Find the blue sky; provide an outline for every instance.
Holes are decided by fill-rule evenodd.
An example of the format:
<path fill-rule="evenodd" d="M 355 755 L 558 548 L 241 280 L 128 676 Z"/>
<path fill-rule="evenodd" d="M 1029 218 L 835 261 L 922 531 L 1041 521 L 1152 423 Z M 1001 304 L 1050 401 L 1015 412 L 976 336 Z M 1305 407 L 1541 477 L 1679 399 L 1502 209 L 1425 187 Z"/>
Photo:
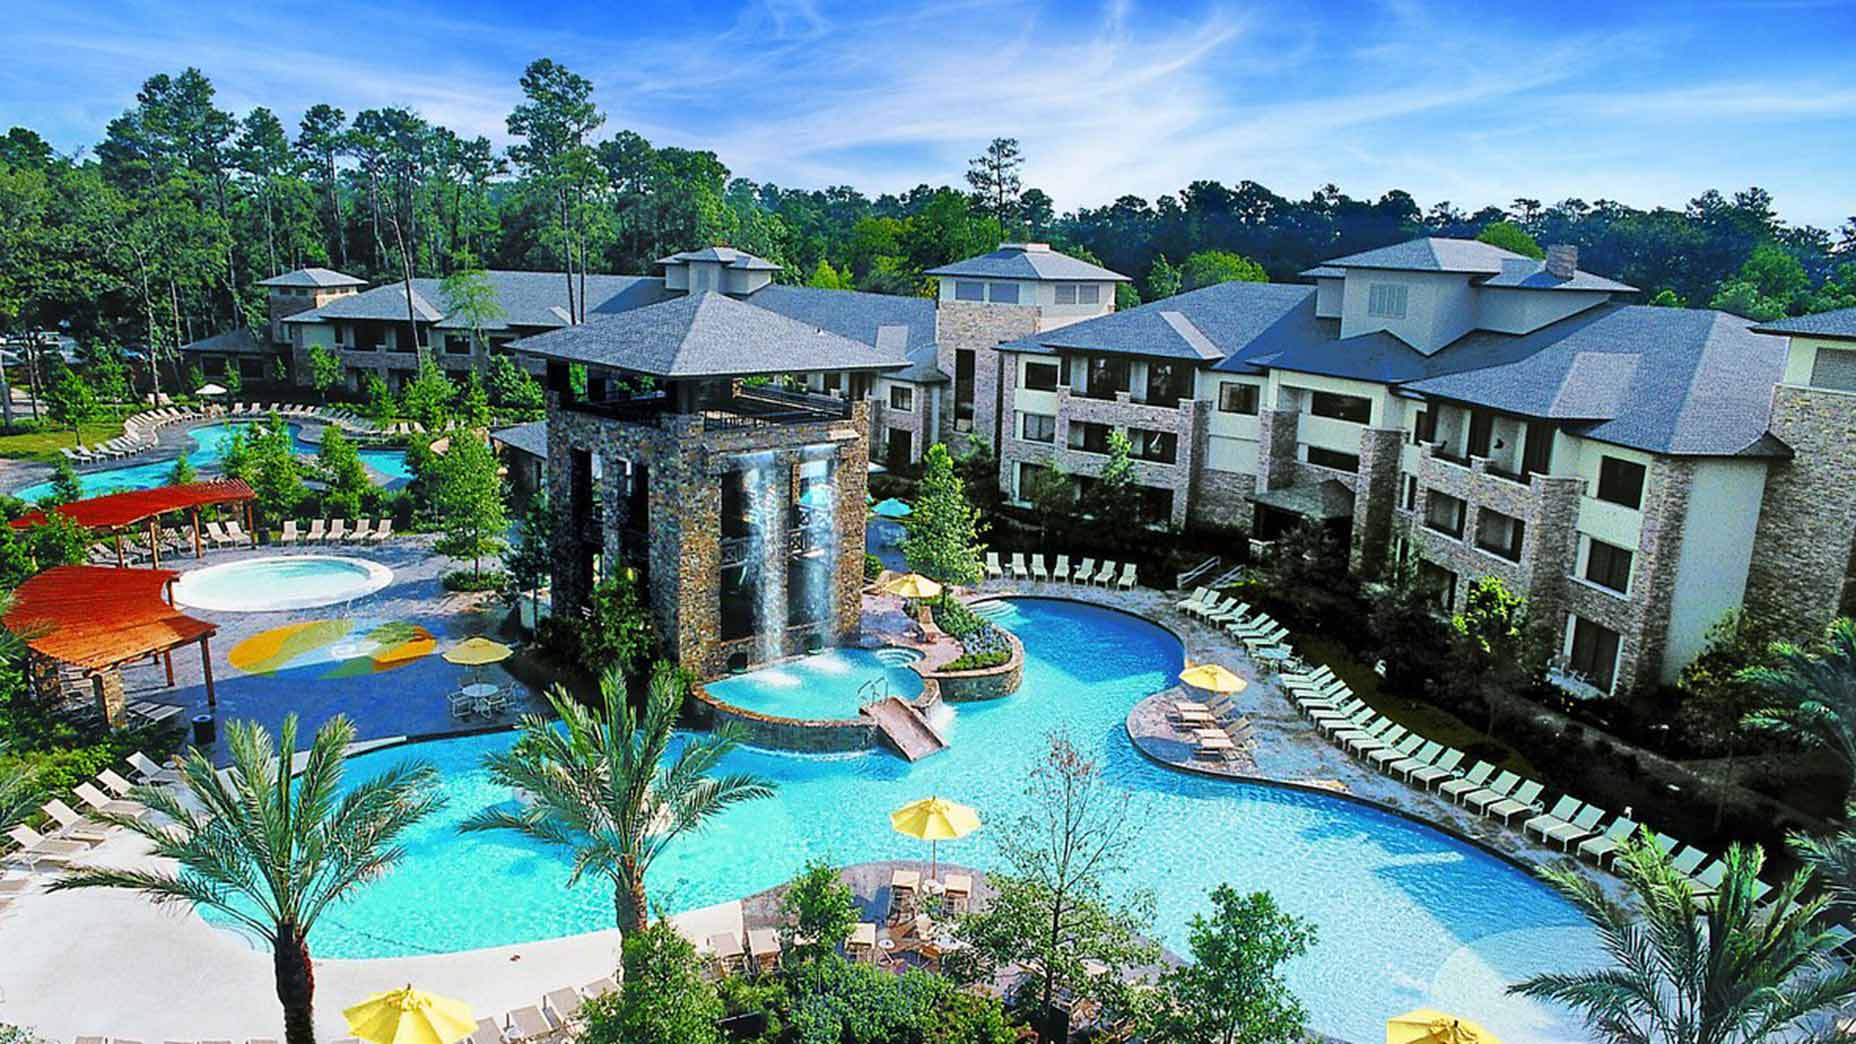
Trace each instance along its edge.
<path fill-rule="evenodd" d="M 1856 210 L 1856 0 L 1740 0 L 1615 4 L 1570 0 L 1525 4 L 1107 2 L 1091 4 L 983 0 L 824 2 L 769 0 L 744 5 L 560 0 L 523 4 L 459 0 L 439 4 L 336 0 L 238 4 L 0 0 L 9 39 L 0 69 L 0 124 L 27 123 L 66 151 L 93 143 L 147 75 L 195 64 L 208 71 L 228 108 L 270 105 L 292 126 L 306 105 L 324 100 L 348 110 L 404 103 L 461 132 L 500 140 L 522 66 L 547 54 L 594 79 L 611 128 L 632 127 L 656 143 L 713 148 L 737 174 L 803 188 L 849 182 L 871 193 L 959 180 L 967 159 L 994 135 L 1019 137 L 1028 159 L 1024 177 L 1069 209 L 1133 193 L 1150 199 L 1199 178 L 1252 179 L 1296 197 L 1330 181 L 1359 196 L 1404 187 L 1427 206 L 1442 198 L 1466 207 L 1524 196 L 1678 205 L 1704 189 L 1764 185 L 1787 220 L 1835 227 Z"/>

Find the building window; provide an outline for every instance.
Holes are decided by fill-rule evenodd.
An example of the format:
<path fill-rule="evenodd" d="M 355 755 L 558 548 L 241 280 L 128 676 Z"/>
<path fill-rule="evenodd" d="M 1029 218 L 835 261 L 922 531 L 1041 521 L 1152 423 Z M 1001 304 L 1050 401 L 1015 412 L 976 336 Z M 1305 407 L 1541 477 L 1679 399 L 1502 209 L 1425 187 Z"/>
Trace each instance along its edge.
<path fill-rule="evenodd" d="M 889 390 L 889 407 L 893 410 L 904 412 L 913 412 L 914 389 L 905 385 L 892 385 Z"/>
<path fill-rule="evenodd" d="M 1079 304 L 1088 305 L 1095 305 L 1100 303 L 1100 297 L 1101 287 L 1097 284 L 1083 284 L 1077 288 L 1077 298 Z"/>
<path fill-rule="evenodd" d="M 459 355 L 468 355 L 471 350 L 469 335 L 447 334 L 444 337 L 444 350 L 446 354 Z"/>
<path fill-rule="evenodd" d="M 1056 420 L 1055 416 L 1035 413 L 1019 413 L 1021 438 L 1027 441 L 1043 443 L 1054 443 Z"/>
<path fill-rule="evenodd" d="M 1143 523 L 1150 525 L 1163 525 L 1171 520 L 1174 491 L 1165 488 L 1146 486 L 1141 486 L 1140 491 L 1140 516 Z"/>
<path fill-rule="evenodd" d="M 1021 501 L 1030 501 L 1032 494 L 1036 489 L 1039 478 L 1047 469 L 1042 465 L 1022 461 L 1018 466 L 1016 492 L 1017 499 Z"/>
<path fill-rule="evenodd" d="M 1151 362 L 1148 366 L 1148 380 L 1145 400 L 1147 404 L 1165 407 L 1176 407 L 1181 399 L 1190 390 L 1189 375 L 1182 375 L 1183 365 L 1176 363 Z"/>
<path fill-rule="evenodd" d="M 1220 412 L 1254 416 L 1259 413 L 1261 387 L 1257 385 L 1226 381 L 1219 384 L 1218 408 Z"/>
<path fill-rule="evenodd" d="M 1073 284 L 1058 284 L 1055 288 L 1055 305 L 1073 305 L 1077 303 L 1077 286 Z"/>
<path fill-rule="evenodd" d="M 1571 619 L 1571 638 L 1568 660 L 1569 669 L 1588 680 L 1596 687 L 1607 692 L 1613 687 L 1621 638 L 1617 632 L 1575 615 Z"/>
<path fill-rule="evenodd" d="M 1108 425 L 1090 422 L 1072 422 L 1069 426 L 1068 444 L 1070 449 L 1091 453 L 1105 454 L 1109 451 L 1108 438 L 1112 428 Z"/>
<path fill-rule="evenodd" d="M 1551 474 L 1552 459 L 1555 430 L 1551 423 L 1531 421 L 1526 424 L 1522 460 L 1522 473 L 1524 477 L 1536 474 Z"/>
<path fill-rule="evenodd" d="M 1436 437 L 1436 415 L 1433 410 L 1423 409 L 1415 411 L 1411 440 L 1413 445 L 1417 445 L 1434 442 Z"/>
<path fill-rule="evenodd" d="M 1178 438 L 1175 433 L 1132 428 L 1128 432 L 1131 443 L 1133 456 L 1139 459 L 1165 464 L 1176 463 Z"/>
<path fill-rule="evenodd" d="M 1426 527 L 1455 539 L 1461 539 L 1464 533 L 1467 505 L 1462 499 L 1431 489 L 1426 499 Z"/>
<path fill-rule="evenodd" d="M 1814 387 L 1845 391 L 1856 391 L 1856 351 L 1819 347 L 1816 351 L 1810 384 Z"/>
<path fill-rule="evenodd" d="M 1428 590 L 1432 596 L 1432 604 L 1441 610 L 1447 612 L 1454 606 L 1456 589 L 1458 578 L 1456 573 L 1434 562 L 1420 559 L 1418 570 L 1418 579 L 1422 588 Z"/>
<path fill-rule="evenodd" d="M 975 353 L 973 349 L 957 349 L 955 353 L 954 398 L 954 429 L 961 432 L 973 431 L 974 419 L 975 371 Z"/>
<path fill-rule="evenodd" d="M 1596 495 L 1598 499 L 1635 509 L 1640 508 L 1646 472 L 1644 465 L 1604 455 L 1601 459 Z"/>
<path fill-rule="evenodd" d="M 1404 478 L 1403 509 L 1408 511 L 1415 510 L 1418 482 L 1416 475 L 1406 474 Z"/>
<path fill-rule="evenodd" d="M 992 303 L 1019 304 L 1019 285 L 1015 283 L 990 283 L 988 287 L 989 299 Z"/>
<path fill-rule="evenodd" d="M 981 302 L 985 300 L 984 284 L 976 281 L 955 281 L 955 299 L 959 301 Z"/>
<path fill-rule="evenodd" d="M 1114 400 L 1118 393 L 1130 390 L 1129 367 L 1127 360 L 1109 356 L 1091 356 L 1088 361 L 1086 395 L 1093 399 Z"/>
<path fill-rule="evenodd" d="M 1024 386 L 1027 390 L 1042 391 L 1056 391 L 1059 379 L 1059 365 L 1052 363 L 1027 361 L 1024 366 Z"/>
<path fill-rule="evenodd" d="M 1307 463 L 1314 465 L 1354 473 L 1359 471 L 1360 457 L 1356 454 L 1349 454 L 1310 445 L 1307 449 Z"/>
<path fill-rule="evenodd" d="M 1525 526 L 1522 520 L 1485 508 L 1479 512 L 1476 542 L 1478 548 L 1512 561 L 1519 561 L 1521 557 Z"/>
<path fill-rule="evenodd" d="M 1588 539 L 1588 552 L 1584 579 L 1621 594 L 1627 594 L 1634 558 L 1633 551 L 1594 539 Z"/>
<path fill-rule="evenodd" d="M 1490 456 L 1492 447 L 1494 415 L 1486 410 L 1471 410 L 1468 435 L 1467 450 L 1469 456 L 1486 458 Z"/>
<path fill-rule="evenodd" d="M 1367 314 L 1373 317 L 1399 319 L 1405 318 L 1407 313 L 1408 287 L 1399 284 L 1375 283 L 1369 285 Z"/>
<path fill-rule="evenodd" d="M 1364 397 L 1317 391 L 1311 394 L 1309 401 L 1309 412 L 1316 416 L 1362 424 L 1371 423 L 1372 401 Z"/>

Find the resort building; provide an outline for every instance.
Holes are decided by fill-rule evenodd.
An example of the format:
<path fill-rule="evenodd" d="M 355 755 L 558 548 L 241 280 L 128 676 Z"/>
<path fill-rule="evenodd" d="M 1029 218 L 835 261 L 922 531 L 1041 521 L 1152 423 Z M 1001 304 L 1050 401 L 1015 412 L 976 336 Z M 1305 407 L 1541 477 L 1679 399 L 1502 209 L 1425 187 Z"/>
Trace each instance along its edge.
<path fill-rule="evenodd" d="M 1554 245 L 1542 262 L 1474 241 L 1423 239 L 1333 260 L 1304 274 L 1314 285 L 1227 283 L 1000 344 L 1001 489 L 1020 500 L 1037 470 L 1058 465 L 1086 486 L 1101 469 L 1112 429 L 1131 438 L 1145 507 L 1153 524 L 1246 529 L 1259 553 L 1300 518 L 1328 523 L 1345 542 L 1353 568 L 1368 575 L 1407 559 L 1436 583 L 1444 606 L 1458 607 L 1475 578 L 1496 575 L 1549 619 L 1560 644 L 1555 676 L 1575 693 L 1615 693 L 1669 681 L 1702 649 L 1708 627 L 1745 600 L 1809 628 L 1849 605 L 1856 443 L 1855 324 L 1832 315 L 1760 327 L 1723 312 L 1621 304 L 1634 288 L 1579 269 L 1574 248 Z"/>
<path fill-rule="evenodd" d="M 680 663 L 704 676 L 854 639 L 858 633 L 864 552 L 869 423 L 865 400 L 878 373 L 905 365 L 897 355 L 710 289 L 691 289 L 670 299 L 516 341 L 512 349 L 545 365 L 548 404 L 546 477 L 560 518 L 554 533 L 553 612 L 578 612 L 601 577 L 620 568 L 636 570 L 663 637 Z M 845 394 L 833 397 L 782 388 L 772 378 L 796 372 L 825 374 Z M 692 287 L 724 285 L 711 281 L 698 260 L 684 277 Z M 575 367 L 585 367 L 584 390 L 576 389 Z"/>

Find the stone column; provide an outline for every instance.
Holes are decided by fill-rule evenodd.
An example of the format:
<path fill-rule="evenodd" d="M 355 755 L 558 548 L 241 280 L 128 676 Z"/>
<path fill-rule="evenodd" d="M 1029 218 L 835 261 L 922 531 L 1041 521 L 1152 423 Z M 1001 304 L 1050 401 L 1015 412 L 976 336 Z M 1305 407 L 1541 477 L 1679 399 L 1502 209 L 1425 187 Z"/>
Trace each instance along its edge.
<path fill-rule="evenodd" d="M 1633 627 L 1622 635 L 1616 691 L 1620 693 L 1656 686 L 1661 674 L 1681 550 L 1681 539 L 1693 483 L 1694 465 L 1691 459 L 1658 458 L 1650 468 L 1643 501 L 1637 560 L 1633 565 L 1631 601 Z"/>
<path fill-rule="evenodd" d="M 863 582 L 863 561 L 866 549 L 868 463 L 869 457 L 868 426 L 861 412 L 865 405 L 858 403 L 852 406 L 852 425 L 860 437 L 840 444 L 836 465 L 836 523 L 838 534 L 838 560 L 835 579 L 836 585 L 831 637 L 839 644 L 853 643 L 861 634 L 861 603 Z"/>
<path fill-rule="evenodd" d="M 1264 408 L 1259 411 L 1258 476 L 1257 491 L 1264 492 L 1292 485 L 1296 474 L 1296 447 L 1299 422 L 1299 411 L 1291 409 Z"/>
<path fill-rule="evenodd" d="M 1355 501 L 1349 560 L 1350 570 L 1369 578 L 1377 576 L 1383 566 L 1391 531 L 1392 516 L 1398 494 L 1400 466 L 1404 433 L 1400 428 L 1370 427 L 1362 430 L 1359 449 L 1360 467 L 1355 488 Z"/>
<path fill-rule="evenodd" d="M 1774 391 L 1769 430 L 1794 450 L 1793 459 L 1773 463 L 1767 476 L 1744 599 L 1748 609 L 1779 624 L 1788 634 L 1798 638 L 1816 637 L 1834 617 L 1849 610 L 1848 578 L 1856 551 L 1856 394 L 1792 385 L 1778 385 Z"/>
<path fill-rule="evenodd" d="M 100 714 L 112 729 L 126 728 L 126 699 L 123 681 L 119 669 L 112 667 L 98 671 L 90 677 Z"/>
<path fill-rule="evenodd" d="M 1528 527 L 1522 568 L 1528 580 L 1529 609 L 1539 620 L 1550 622 L 1556 635 L 1563 632 L 1563 615 L 1566 611 L 1566 584 L 1577 563 L 1577 524 L 1585 480 L 1576 476 L 1554 476 L 1535 474 L 1530 481 L 1535 496 L 1533 513 L 1526 520 Z"/>

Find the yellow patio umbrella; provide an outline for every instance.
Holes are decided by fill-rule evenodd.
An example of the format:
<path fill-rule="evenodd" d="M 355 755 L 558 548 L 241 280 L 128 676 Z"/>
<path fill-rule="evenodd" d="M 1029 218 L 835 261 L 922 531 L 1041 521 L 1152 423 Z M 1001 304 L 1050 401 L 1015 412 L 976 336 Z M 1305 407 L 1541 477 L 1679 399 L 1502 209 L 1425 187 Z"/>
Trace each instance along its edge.
<path fill-rule="evenodd" d="M 1214 663 L 1205 663 L 1184 669 L 1179 676 L 1180 683 L 1193 688 L 1223 694 L 1233 694 L 1243 691 L 1247 686 L 1247 681 L 1222 665 Z"/>
<path fill-rule="evenodd" d="M 474 636 L 457 643 L 442 655 L 447 662 L 471 668 L 470 677 L 476 679 L 481 677 L 481 667 L 503 661 L 513 655 L 513 649 L 501 643 L 479 636 Z"/>
<path fill-rule="evenodd" d="M 944 592 L 942 585 L 931 579 L 913 572 L 890 581 L 883 589 L 886 593 L 909 599 L 917 600 L 938 597 Z"/>
<path fill-rule="evenodd" d="M 378 993 L 343 1012 L 351 1032 L 360 1039 L 378 1044 L 451 1044 L 468 1036 L 475 1030 L 475 1019 L 468 1004 L 407 986 Z"/>
<path fill-rule="evenodd" d="M 934 795 L 908 804 L 889 815 L 892 828 L 903 835 L 931 842 L 931 880 L 938 869 L 938 841 L 943 840 L 954 840 L 965 836 L 982 825 L 976 812 L 969 807 Z"/>
<path fill-rule="evenodd" d="M 1387 1020 L 1386 1029 L 1386 1044 L 1502 1044 L 1498 1038 L 1475 1022 L 1430 1009 L 1419 1009 Z"/>

